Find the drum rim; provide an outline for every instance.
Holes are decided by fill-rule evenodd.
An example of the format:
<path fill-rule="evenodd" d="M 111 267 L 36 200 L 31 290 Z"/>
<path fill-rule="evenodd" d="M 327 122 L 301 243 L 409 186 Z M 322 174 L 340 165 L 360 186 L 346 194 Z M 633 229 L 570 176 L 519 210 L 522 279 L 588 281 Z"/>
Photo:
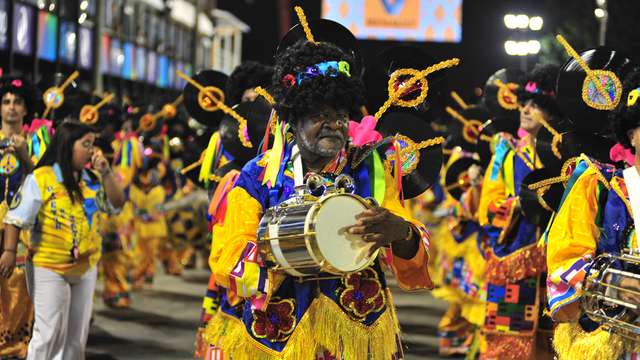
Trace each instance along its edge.
<path fill-rule="evenodd" d="M 334 197 L 345 196 L 353 198 L 362 204 L 367 210 L 373 207 L 367 200 L 356 194 L 342 193 L 339 192 L 326 195 L 319 198 L 310 208 L 305 221 L 304 236 L 307 249 L 312 258 L 316 261 L 320 268 L 321 272 L 327 272 L 336 275 L 341 275 L 360 272 L 373 264 L 381 249 L 376 249 L 375 251 L 363 265 L 352 271 L 343 271 L 336 268 L 326 259 L 319 248 L 315 224 L 317 223 L 318 211 L 323 203 Z"/>

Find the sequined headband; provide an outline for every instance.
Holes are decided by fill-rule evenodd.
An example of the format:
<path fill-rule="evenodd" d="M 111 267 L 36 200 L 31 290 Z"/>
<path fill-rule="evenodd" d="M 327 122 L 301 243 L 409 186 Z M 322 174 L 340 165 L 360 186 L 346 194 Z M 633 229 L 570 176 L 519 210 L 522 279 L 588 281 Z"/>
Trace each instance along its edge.
<path fill-rule="evenodd" d="M 307 81 L 319 76 L 337 77 L 340 72 L 350 78 L 350 64 L 342 59 L 341 61 L 327 61 L 306 67 L 305 71 L 299 72 L 295 75 L 289 74 L 284 75 L 282 79 L 282 83 L 285 88 L 289 88 L 300 84 L 305 81 Z"/>
<path fill-rule="evenodd" d="M 532 81 L 528 81 L 525 87 L 525 91 L 528 93 L 533 94 L 540 94 L 548 96 L 555 97 L 555 91 L 551 90 L 549 90 L 545 91 L 538 87 L 538 83 Z"/>
<path fill-rule="evenodd" d="M 627 103 L 627 107 L 631 107 L 635 105 L 637 103 L 638 99 L 640 96 L 640 87 L 638 87 L 634 89 L 628 94 Z"/>

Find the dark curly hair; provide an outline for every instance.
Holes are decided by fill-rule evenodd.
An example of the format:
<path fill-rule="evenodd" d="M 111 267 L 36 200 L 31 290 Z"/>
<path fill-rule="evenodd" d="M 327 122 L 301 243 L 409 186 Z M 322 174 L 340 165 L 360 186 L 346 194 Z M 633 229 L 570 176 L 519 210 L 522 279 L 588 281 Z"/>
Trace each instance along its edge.
<path fill-rule="evenodd" d="M 254 61 L 246 61 L 235 68 L 227 80 L 225 92 L 229 104 L 234 105 L 240 103 L 245 90 L 259 86 L 265 87 L 269 87 L 273 73 L 273 67 Z"/>
<path fill-rule="evenodd" d="M 627 134 L 629 130 L 630 130 L 640 127 L 640 101 L 636 102 L 633 106 L 627 106 L 627 100 L 630 92 L 640 86 L 640 68 L 637 68 L 626 77 L 623 86 L 623 93 L 620 102 L 615 110 L 611 113 L 610 118 L 618 142 L 626 148 L 631 149 L 634 154 L 635 150 L 632 145 Z"/>
<path fill-rule="evenodd" d="M 36 89 L 30 81 L 23 77 L 7 75 L 0 79 L 0 101 L 4 96 L 5 94 L 10 93 L 20 97 L 24 100 L 27 112 L 23 120 L 24 124 L 30 124 L 36 110 L 36 105 L 38 100 L 37 96 L 38 96 Z"/>
<path fill-rule="evenodd" d="M 347 61 L 353 69 L 354 59 L 332 43 L 323 42 L 314 44 L 302 39 L 284 51 L 276 58 L 273 81 L 273 94 L 276 100 L 276 110 L 282 119 L 294 125 L 298 119 L 306 115 L 320 105 L 328 105 L 335 108 L 347 109 L 351 116 L 358 117 L 360 107 L 364 104 L 364 87 L 360 78 L 356 76 L 347 76 L 340 72 L 336 77 L 326 76 L 318 76 L 299 84 L 288 86 L 283 82 L 283 78 L 290 73 L 294 77 L 299 72 L 305 71 L 306 67 L 326 61 Z"/>
<path fill-rule="evenodd" d="M 556 100 L 556 82 L 559 71 L 559 67 L 554 64 L 537 64 L 530 72 L 526 74 L 524 82 L 525 86 L 521 86 L 518 91 L 518 102 L 523 103 L 532 99 L 534 103 L 555 118 L 561 117 L 561 112 Z M 530 82 L 535 82 L 540 93 L 532 93 L 525 90 L 526 85 Z"/>

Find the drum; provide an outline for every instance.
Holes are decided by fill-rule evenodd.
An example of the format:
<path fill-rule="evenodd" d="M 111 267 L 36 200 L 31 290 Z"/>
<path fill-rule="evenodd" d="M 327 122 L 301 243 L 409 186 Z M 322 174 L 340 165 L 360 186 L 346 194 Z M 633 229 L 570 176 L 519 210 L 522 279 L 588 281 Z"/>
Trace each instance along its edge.
<path fill-rule="evenodd" d="M 294 201 L 290 203 L 284 203 L 268 209 L 260 222 L 258 232 L 258 243 L 261 251 L 265 252 L 268 260 L 276 264 L 275 268 L 297 277 L 317 277 L 322 273 L 341 275 L 359 271 L 369 266 L 377 258 L 378 250 L 369 257 L 368 253 L 372 245 L 364 242 L 361 237 L 345 233 L 346 229 L 356 223 L 355 216 L 373 206 L 369 201 L 359 196 L 346 193 L 333 193 L 319 198 L 307 197 L 302 201 Z"/>

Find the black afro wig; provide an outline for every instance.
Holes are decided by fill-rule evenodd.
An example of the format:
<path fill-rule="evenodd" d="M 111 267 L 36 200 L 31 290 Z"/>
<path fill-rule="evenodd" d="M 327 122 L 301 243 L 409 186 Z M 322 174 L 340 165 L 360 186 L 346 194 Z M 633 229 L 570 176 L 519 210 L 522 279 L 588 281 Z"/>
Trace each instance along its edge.
<path fill-rule="evenodd" d="M 280 53 L 276 60 L 273 82 L 274 89 L 273 94 L 276 100 L 276 110 L 281 118 L 295 126 L 297 120 L 322 105 L 348 110 L 352 117 L 359 117 L 359 109 L 364 103 L 364 87 L 360 78 L 356 76 L 348 76 L 341 72 L 334 76 L 317 76 L 298 84 L 287 80 L 294 79 L 299 72 L 304 72 L 307 67 L 326 61 L 346 61 L 353 68 L 354 59 L 333 44 L 321 42 L 316 44 L 301 40 Z"/>
<path fill-rule="evenodd" d="M 270 85 L 273 74 L 273 67 L 254 61 L 246 61 L 235 68 L 227 80 L 225 93 L 228 100 L 228 104 L 233 105 L 240 103 L 245 90 L 259 86 L 267 88 Z"/>
<path fill-rule="evenodd" d="M 522 104 L 532 99 L 534 103 L 555 118 L 561 117 L 561 113 L 556 100 L 556 82 L 559 71 L 559 67 L 554 64 L 537 64 L 530 72 L 525 75 L 524 86 L 521 86 L 518 91 L 518 101 Z M 531 90 L 535 87 L 535 91 Z"/>
<path fill-rule="evenodd" d="M 635 149 L 633 148 L 627 135 L 628 131 L 640 127 L 640 98 L 632 105 L 628 107 L 628 101 L 630 92 L 640 87 L 640 69 L 636 69 L 626 77 L 623 86 L 623 92 L 621 100 L 616 109 L 611 114 L 611 120 L 618 142 L 626 148 L 631 149 L 635 154 Z"/>
<path fill-rule="evenodd" d="M 36 88 L 27 80 L 23 77 L 11 76 L 4 76 L 0 81 L 0 101 L 7 93 L 11 93 L 22 98 L 24 100 L 27 112 L 24 118 L 24 124 L 30 124 L 36 110 L 36 105 L 38 101 L 38 96 Z"/>

